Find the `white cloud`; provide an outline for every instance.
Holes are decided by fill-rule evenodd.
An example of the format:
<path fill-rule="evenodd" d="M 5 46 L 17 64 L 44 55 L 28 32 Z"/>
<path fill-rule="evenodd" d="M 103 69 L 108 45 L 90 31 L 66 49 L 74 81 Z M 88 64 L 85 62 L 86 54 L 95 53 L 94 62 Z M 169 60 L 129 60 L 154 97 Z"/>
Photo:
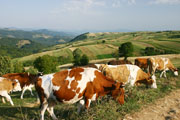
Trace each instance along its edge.
<path fill-rule="evenodd" d="M 60 7 L 53 10 L 52 12 L 55 13 L 67 12 L 72 13 L 76 12 L 81 13 L 87 13 L 88 10 L 94 8 L 92 7 L 102 6 L 100 7 L 105 6 L 105 1 L 103 0 L 67 0 L 69 1 L 65 1 Z"/>
<path fill-rule="evenodd" d="M 112 7 L 118 8 L 119 7 L 126 4 L 131 5 L 136 4 L 136 0 L 113 0 L 112 5 Z"/>
<path fill-rule="evenodd" d="M 180 0 L 154 0 L 149 3 L 151 4 L 180 4 Z"/>

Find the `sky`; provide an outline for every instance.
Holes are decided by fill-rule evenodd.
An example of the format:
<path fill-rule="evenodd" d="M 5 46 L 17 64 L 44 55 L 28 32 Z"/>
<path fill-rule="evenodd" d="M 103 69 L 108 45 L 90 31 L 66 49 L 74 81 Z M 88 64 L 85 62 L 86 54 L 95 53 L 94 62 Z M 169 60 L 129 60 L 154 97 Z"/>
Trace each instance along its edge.
<path fill-rule="evenodd" d="M 115 31 L 122 30 L 145 31 L 173 30 L 180 30 L 180 0 L 0 0 L 0 28 L 14 27 L 17 28 L 43 29 L 48 29 L 66 31 L 78 31 L 85 30 L 94 31 Z"/>

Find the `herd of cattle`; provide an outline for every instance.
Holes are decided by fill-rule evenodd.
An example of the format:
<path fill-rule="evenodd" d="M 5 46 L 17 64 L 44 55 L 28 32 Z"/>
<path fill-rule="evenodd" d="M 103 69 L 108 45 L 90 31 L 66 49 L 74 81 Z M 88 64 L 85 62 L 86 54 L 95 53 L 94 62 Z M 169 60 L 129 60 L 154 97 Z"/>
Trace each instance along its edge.
<path fill-rule="evenodd" d="M 33 95 L 32 91 L 32 87 L 36 86 L 35 87 L 36 91 L 38 94 L 40 101 L 40 119 L 44 120 L 44 114 L 47 109 L 51 117 L 55 120 L 57 119 L 54 113 L 53 109 L 57 101 L 64 103 L 71 104 L 75 103 L 79 101 L 78 112 L 79 113 L 83 107 L 88 109 L 90 105 L 91 101 L 95 101 L 99 96 L 103 96 L 107 94 L 111 95 L 111 96 L 121 104 L 124 104 L 124 86 L 127 85 L 133 86 L 135 85 L 137 86 L 143 83 L 148 87 L 149 86 L 152 88 L 157 88 L 156 82 L 155 71 L 158 70 L 162 71 L 160 78 L 164 73 L 164 77 L 166 77 L 166 71 L 169 70 L 173 71 L 176 76 L 178 75 L 178 69 L 174 67 L 170 60 L 168 58 L 154 57 L 149 58 L 138 58 L 134 60 L 134 65 L 129 61 L 119 60 L 121 61 L 111 61 L 106 64 L 91 64 L 87 66 L 74 68 L 65 70 L 51 74 L 43 75 L 40 72 L 36 75 L 25 73 L 8 73 L 0 77 L 0 95 L 2 98 L 2 102 L 5 103 L 5 99 L 10 102 L 12 106 L 14 105 L 12 100 L 9 94 L 11 92 L 18 91 L 22 90 L 21 99 L 23 99 L 23 95 L 26 90 L 30 90 L 32 96 Z"/>

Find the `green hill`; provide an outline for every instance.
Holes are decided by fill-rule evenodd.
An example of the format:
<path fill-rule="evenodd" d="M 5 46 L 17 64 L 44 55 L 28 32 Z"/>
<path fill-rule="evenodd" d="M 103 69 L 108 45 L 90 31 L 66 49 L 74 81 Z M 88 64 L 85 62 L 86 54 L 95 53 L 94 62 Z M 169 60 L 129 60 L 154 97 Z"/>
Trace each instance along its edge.
<path fill-rule="evenodd" d="M 26 39 L 9 38 L 0 38 L 0 55 L 9 56 L 13 58 L 21 57 L 25 56 L 39 52 L 40 52 L 40 50 L 48 46 L 43 45 L 39 43 L 37 43 L 33 41 Z"/>
<path fill-rule="evenodd" d="M 14 29 L 10 29 L 6 28 L 8 29 L 0 29 L 0 37 L 2 38 L 6 37 L 10 38 L 14 38 L 29 39 L 35 42 L 40 43 L 46 45 L 53 45 L 63 43 L 65 43 L 69 41 L 74 38 L 75 35 L 72 33 L 60 32 L 52 31 L 45 29 L 31 31 L 27 31 Z"/>
<path fill-rule="evenodd" d="M 119 32 L 115 32 L 95 33 L 86 33 L 76 37 L 71 42 L 57 45 L 47 48 L 44 49 L 45 52 L 34 54 L 30 56 L 27 56 L 17 59 L 21 61 L 33 60 L 39 56 L 46 54 L 52 55 L 57 57 L 61 56 L 65 57 L 72 56 L 72 52 L 77 48 L 80 48 L 83 52 L 85 54 L 92 60 L 93 59 L 99 59 L 104 58 L 113 57 L 112 54 L 117 51 L 118 51 L 118 48 L 122 43 L 127 42 L 131 42 L 134 46 L 134 56 L 143 56 L 144 54 L 144 49 L 147 47 L 153 47 L 156 49 L 163 51 L 169 51 L 172 53 L 180 53 L 180 41 L 179 34 L 180 36 L 180 31 L 161 31 L 157 32 L 124 32 L 126 33 Z"/>

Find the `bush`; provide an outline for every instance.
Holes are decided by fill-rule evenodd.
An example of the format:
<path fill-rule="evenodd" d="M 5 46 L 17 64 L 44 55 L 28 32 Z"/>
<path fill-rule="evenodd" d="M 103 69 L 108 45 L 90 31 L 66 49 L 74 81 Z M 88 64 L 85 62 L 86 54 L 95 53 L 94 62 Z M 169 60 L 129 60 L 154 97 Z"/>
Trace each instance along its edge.
<path fill-rule="evenodd" d="M 127 43 L 123 43 L 119 48 L 119 55 L 120 57 L 124 57 L 124 60 L 127 60 L 127 57 L 133 56 L 133 54 L 134 48 L 132 43 L 130 42 L 125 42 Z"/>
<path fill-rule="evenodd" d="M 20 73 L 24 72 L 24 67 L 22 63 L 20 62 L 15 62 L 14 65 L 14 73 Z"/>
<path fill-rule="evenodd" d="M 37 68 L 39 72 L 43 72 L 45 74 L 52 73 L 57 71 L 56 66 L 58 65 L 57 62 L 57 58 L 53 56 L 45 55 L 41 57 L 38 57 L 34 62 L 34 68 Z"/>
<path fill-rule="evenodd" d="M 81 58 L 80 61 L 81 66 L 88 65 L 89 61 L 89 60 L 88 56 L 84 54 Z"/>
<path fill-rule="evenodd" d="M 7 56 L 0 56 L 0 76 L 2 76 L 4 74 L 13 72 L 13 65 L 11 61 L 11 58 Z"/>
<path fill-rule="evenodd" d="M 32 74 L 37 74 L 38 73 L 38 69 L 34 68 L 35 67 L 31 67 L 24 72 L 26 72 Z"/>

